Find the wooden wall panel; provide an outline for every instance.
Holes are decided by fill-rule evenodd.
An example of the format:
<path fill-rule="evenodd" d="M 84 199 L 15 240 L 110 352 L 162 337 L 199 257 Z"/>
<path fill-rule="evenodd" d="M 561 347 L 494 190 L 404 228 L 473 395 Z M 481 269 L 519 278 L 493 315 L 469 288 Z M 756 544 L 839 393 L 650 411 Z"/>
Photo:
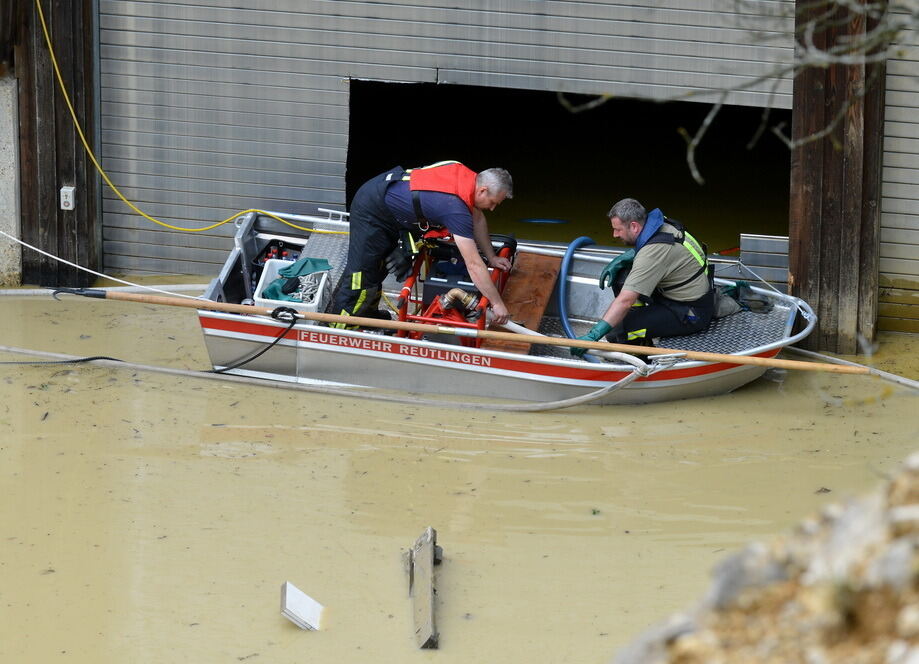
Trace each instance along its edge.
<path fill-rule="evenodd" d="M 884 132 L 881 233 L 879 246 L 880 316 L 878 323 L 880 329 L 919 332 L 919 111 L 919 79 L 915 76 L 919 68 L 919 48 L 914 31 L 901 43 L 894 44 L 893 57 L 889 60 L 886 90 L 886 122 Z"/>
<path fill-rule="evenodd" d="M 85 155 L 65 100 L 58 87 L 45 39 L 34 2 L 22 2 L 15 60 L 19 83 L 21 222 L 23 240 L 57 257 L 91 269 L 99 269 L 101 236 L 97 216 L 97 178 Z M 43 8 L 64 82 L 71 94 L 71 101 L 86 136 L 91 140 L 93 129 L 93 75 L 95 60 L 93 53 L 93 4 L 91 0 L 77 0 L 73 2 L 45 3 Z M 26 249 L 23 253 L 22 276 L 24 284 L 86 286 L 95 280 L 94 276 L 46 256 Z M 68 185 L 76 188 L 76 204 L 73 210 L 60 210 L 60 188 Z"/>
<path fill-rule="evenodd" d="M 809 302 L 819 317 L 818 329 L 805 343 L 808 347 L 843 353 L 858 353 L 860 336 L 872 341 L 876 332 L 878 297 L 878 251 L 880 224 L 880 169 L 883 140 L 885 73 L 884 64 L 855 64 L 805 69 L 795 78 L 795 104 L 793 110 L 793 137 L 798 143 L 792 155 L 790 218 L 790 283 L 793 293 Z M 860 12 L 841 9 L 827 29 L 816 32 L 814 43 L 823 49 L 870 29 Z M 799 19 L 799 32 L 822 6 L 801 0 Z M 832 129 L 826 140 L 817 138 L 824 129 Z"/>

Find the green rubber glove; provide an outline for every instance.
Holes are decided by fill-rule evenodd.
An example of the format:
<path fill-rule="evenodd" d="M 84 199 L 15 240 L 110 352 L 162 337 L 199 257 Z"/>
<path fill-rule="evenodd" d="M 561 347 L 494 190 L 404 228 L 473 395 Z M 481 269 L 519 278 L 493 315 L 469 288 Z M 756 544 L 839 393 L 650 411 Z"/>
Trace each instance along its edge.
<path fill-rule="evenodd" d="M 603 290 L 614 282 L 616 275 L 620 269 L 624 269 L 631 268 L 635 255 L 635 249 L 629 249 L 610 261 L 606 267 L 601 271 L 599 281 L 599 288 Z"/>
<path fill-rule="evenodd" d="M 612 328 L 605 320 L 601 320 L 595 324 L 588 333 L 577 338 L 578 340 L 591 341 L 597 341 L 613 330 Z M 570 348 L 570 353 L 576 357 L 583 357 L 587 349 L 585 348 L 575 348 Z"/>

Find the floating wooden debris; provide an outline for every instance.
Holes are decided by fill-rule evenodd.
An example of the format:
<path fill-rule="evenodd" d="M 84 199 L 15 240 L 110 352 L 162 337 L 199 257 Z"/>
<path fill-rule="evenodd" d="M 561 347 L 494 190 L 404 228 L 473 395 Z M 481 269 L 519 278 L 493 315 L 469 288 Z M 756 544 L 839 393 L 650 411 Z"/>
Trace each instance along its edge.
<path fill-rule="evenodd" d="M 436 531 L 431 527 L 427 527 L 411 548 L 405 552 L 404 557 L 409 577 L 409 596 L 413 598 L 413 611 L 416 641 L 420 649 L 437 649 L 439 635 L 436 629 L 434 614 L 434 596 L 435 592 L 433 568 L 442 560 L 442 548 L 436 545 Z"/>
<path fill-rule="evenodd" d="M 284 616 L 302 629 L 311 630 L 319 630 L 321 618 L 324 607 L 289 582 L 285 582 L 281 587 L 281 611 Z"/>

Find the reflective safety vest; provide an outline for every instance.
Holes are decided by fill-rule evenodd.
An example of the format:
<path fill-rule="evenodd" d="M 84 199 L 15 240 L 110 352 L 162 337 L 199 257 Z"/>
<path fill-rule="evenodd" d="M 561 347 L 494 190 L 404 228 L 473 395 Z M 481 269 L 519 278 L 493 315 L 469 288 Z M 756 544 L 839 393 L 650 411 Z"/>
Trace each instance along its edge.
<path fill-rule="evenodd" d="M 445 161 L 426 166 L 407 170 L 402 179 L 408 181 L 410 190 L 413 194 L 413 201 L 417 201 L 416 191 L 431 191 L 452 194 L 461 199 L 472 213 L 474 209 L 474 201 L 476 177 L 476 173 L 457 161 Z M 421 219 L 419 203 L 415 202 L 416 215 Z"/>
<path fill-rule="evenodd" d="M 667 232 L 659 230 L 644 242 L 642 246 L 649 244 L 670 244 L 679 243 L 686 249 L 699 265 L 699 269 L 690 277 L 677 284 L 663 288 L 659 288 L 660 292 L 676 289 L 688 284 L 705 273 L 709 282 L 710 290 L 713 286 L 713 274 L 707 260 L 707 249 L 705 245 L 699 242 L 679 222 L 664 217 L 664 221 L 675 227 L 683 235 L 679 237 Z"/>

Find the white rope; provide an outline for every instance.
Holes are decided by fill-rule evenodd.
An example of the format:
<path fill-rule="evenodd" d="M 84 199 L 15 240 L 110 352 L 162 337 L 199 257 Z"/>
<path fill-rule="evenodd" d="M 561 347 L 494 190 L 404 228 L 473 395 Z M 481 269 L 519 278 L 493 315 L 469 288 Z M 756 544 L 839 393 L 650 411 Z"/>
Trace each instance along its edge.
<path fill-rule="evenodd" d="M 465 402 L 456 402 L 428 399 L 411 395 L 405 397 L 378 393 L 373 391 L 291 383 L 281 381 L 271 382 L 262 379 L 226 374 L 152 366 L 114 360 L 94 359 L 93 364 L 114 368 L 124 368 L 192 378 L 203 378 L 253 386 L 301 391 L 331 395 L 356 397 L 403 404 L 464 409 L 530 412 L 536 412 L 566 408 L 595 401 L 610 393 L 627 385 L 639 377 L 639 373 L 634 371 L 617 382 L 585 395 L 557 401 L 537 403 L 504 404 Z M 85 359 L 81 357 L 5 346 L 0 346 L 0 352 L 28 355 L 47 358 L 61 362 L 76 362 Z"/>
<path fill-rule="evenodd" d="M 898 384 L 915 390 L 919 390 L 919 381 L 914 380 L 901 376 L 883 371 L 876 368 L 811 351 L 790 346 L 784 349 L 809 357 L 837 364 L 859 367 L 868 369 L 871 375 L 874 375 L 884 380 Z"/>
<path fill-rule="evenodd" d="M 305 304 L 314 304 L 319 294 L 319 288 L 323 273 L 319 272 L 298 277 L 299 283 L 299 287 L 297 291 L 290 295 Z"/>
<path fill-rule="evenodd" d="M 633 371 L 637 371 L 641 375 L 649 375 L 653 370 L 641 359 L 632 355 L 625 353 L 613 351 L 606 351 L 595 349 L 590 349 L 586 352 L 610 361 L 617 361 L 632 365 Z M 511 321 L 509 321 L 501 326 L 508 330 L 515 333 L 537 336 L 548 336 L 520 325 Z M 492 312 L 488 311 L 489 320 Z"/>
<path fill-rule="evenodd" d="M 745 270 L 768 288 L 780 295 L 785 295 L 780 291 L 758 274 L 752 269 L 741 261 L 737 261 L 737 265 Z"/>
<path fill-rule="evenodd" d="M 54 289 L 50 287 L 45 288 L 32 289 L 20 288 L 0 289 L 0 296 L 45 296 L 50 297 Z M 184 291 L 202 292 L 207 288 L 208 284 L 177 284 L 173 285 L 159 285 L 160 292 L 172 294 Z M 102 287 L 94 290 L 121 292 L 142 292 L 152 288 L 148 286 L 113 286 L 111 287 Z"/>
<path fill-rule="evenodd" d="M 92 360 L 97 364 L 193 377 L 219 379 L 256 385 L 347 396 L 361 396 L 383 401 L 465 409 L 480 409 L 506 411 L 534 412 L 566 408 L 599 400 L 608 394 L 624 387 L 648 372 L 646 365 L 635 357 L 619 353 L 609 353 L 610 357 L 635 364 L 631 373 L 618 381 L 584 395 L 556 401 L 537 403 L 507 404 L 454 402 L 426 399 L 418 397 L 398 397 L 366 391 L 362 392 L 346 389 L 279 382 L 268 384 L 263 380 L 225 374 L 187 370 L 181 370 L 109 360 Z M 1 234 L 9 239 L 50 258 L 93 275 L 127 285 L 135 289 L 147 290 L 168 295 L 175 295 L 195 300 L 204 300 L 205 298 L 175 293 L 122 280 L 94 271 L 48 253 L 0 230 Z M 49 357 L 62 361 L 79 361 L 80 357 L 0 346 L 0 351 Z"/>
<path fill-rule="evenodd" d="M 138 284 L 120 279 L 100 273 L 71 262 L 42 250 L 19 239 L 1 230 L 0 234 L 21 245 L 54 260 L 72 267 L 94 275 L 98 277 L 117 282 L 138 289 L 162 293 L 168 295 L 174 295 L 191 299 L 199 300 L 204 298 L 162 290 L 157 288 Z"/>
<path fill-rule="evenodd" d="M 783 293 L 748 266 L 738 259 L 736 262 L 732 262 L 747 272 L 762 284 L 783 298 L 787 295 Z M 810 319 L 810 314 L 797 302 L 796 307 L 799 313 L 806 318 Z M 732 280 L 724 277 L 720 277 L 727 280 Z"/>

